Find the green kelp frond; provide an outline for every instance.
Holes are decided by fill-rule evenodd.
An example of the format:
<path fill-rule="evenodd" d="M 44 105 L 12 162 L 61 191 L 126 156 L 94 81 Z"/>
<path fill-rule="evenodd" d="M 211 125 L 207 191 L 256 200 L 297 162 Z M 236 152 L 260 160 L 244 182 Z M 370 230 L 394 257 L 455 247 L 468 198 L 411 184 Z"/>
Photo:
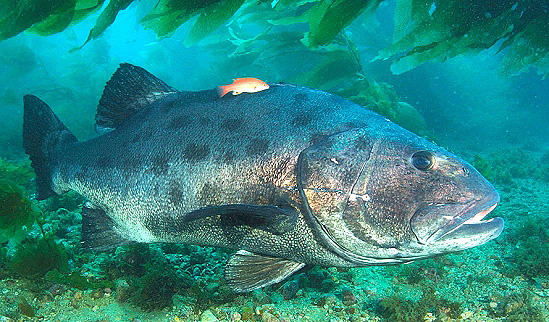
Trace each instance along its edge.
<path fill-rule="evenodd" d="M 14 36 L 28 29 L 40 35 L 50 35 L 62 31 L 72 24 L 81 20 L 88 15 L 101 7 L 105 0 L 3 0 L 0 12 L 0 41 Z"/>
<path fill-rule="evenodd" d="M 215 3 L 206 8 L 204 12 L 200 14 L 200 15 L 190 31 L 185 43 L 186 46 L 190 46 L 195 44 L 221 25 L 234 15 L 235 12 L 241 7 L 245 0 L 227 0 Z"/>
<path fill-rule="evenodd" d="M 101 13 L 97 20 L 96 24 L 90 31 L 87 39 L 84 43 L 80 48 L 85 45 L 89 41 L 98 37 L 114 22 L 117 15 L 119 11 L 125 10 L 134 0 L 110 0 L 107 6 Z"/>
<path fill-rule="evenodd" d="M 502 63 L 504 74 L 511 75 L 524 72 L 533 67 L 537 67 L 539 74 L 543 74 L 543 79 L 549 75 L 549 13 L 544 17 L 540 17 L 533 19 L 521 33 L 517 35 L 516 40 L 510 43 L 509 52 L 504 58 Z"/>
<path fill-rule="evenodd" d="M 536 66 L 543 74 L 549 72 L 548 63 L 549 35 L 547 29 L 549 17 L 548 5 L 534 0 L 528 1 L 481 1 L 469 0 L 465 1 L 443 0 L 434 2 L 425 0 L 398 0 L 394 17 L 395 25 L 393 45 L 381 51 L 376 59 L 387 59 L 396 55 L 404 54 L 395 60 L 391 67 L 393 73 L 398 74 L 408 71 L 427 61 L 441 61 L 463 54 L 477 53 L 500 43 L 499 51 L 511 45 L 511 50 L 506 53 L 503 71 L 510 74 L 522 71 L 530 66 Z"/>
<path fill-rule="evenodd" d="M 46 36 L 61 32 L 72 24 L 79 22 L 90 14 L 100 9 L 105 0 L 81 0 L 77 1 L 73 0 L 71 1 L 67 1 L 61 10 L 57 13 L 52 14 L 42 21 L 37 23 L 28 30 L 39 35 Z"/>
<path fill-rule="evenodd" d="M 143 18 L 141 22 L 146 29 L 152 29 L 160 38 L 171 36 L 179 26 L 183 24 L 196 15 L 201 14 L 205 12 L 210 11 L 217 6 L 221 6 L 222 0 L 215 0 L 199 1 L 195 2 L 186 0 L 160 0 L 153 10 L 148 15 Z"/>
<path fill-rule="evenodd" d="M 322 0 L 314 7 L 311 10 L 308 17 L 310 31 L 305 36 L 303 42 L 309 47 L 313 47 L 330 44 L 335 38 L 339 32 L 353 21 L 365 10 L 372 11 L 377 8 L 381 0 Z"/>

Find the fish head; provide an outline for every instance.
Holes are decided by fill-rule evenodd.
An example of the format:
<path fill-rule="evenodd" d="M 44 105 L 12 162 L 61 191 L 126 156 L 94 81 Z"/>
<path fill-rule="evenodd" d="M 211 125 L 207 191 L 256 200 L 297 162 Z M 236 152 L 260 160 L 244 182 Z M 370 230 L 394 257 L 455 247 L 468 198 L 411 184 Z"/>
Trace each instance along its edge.
<path fill-rule="evenodd" d="M 503 228 L 502 218 L 483 219 L 499 203 L 499 195 L 492 185 L 476 170 L 465 161 L 440 147 L 389 122 L 388 125 L 377 128 L 361 128 L 337 133 L 303 151 L 298 164 L 298 186 L 305 204 L 306 212 L 325 244 L 335 252 L 358 265 L 377 265 L 402 263 L 477 246 L 499 236 Z"/>

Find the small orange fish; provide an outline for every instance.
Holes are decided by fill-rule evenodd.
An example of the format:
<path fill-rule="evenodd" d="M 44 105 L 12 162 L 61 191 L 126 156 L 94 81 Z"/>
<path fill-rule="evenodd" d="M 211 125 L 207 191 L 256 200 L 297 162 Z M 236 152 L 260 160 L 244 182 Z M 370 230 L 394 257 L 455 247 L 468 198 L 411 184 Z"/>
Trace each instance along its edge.
<path fill-rule="evenodd" d="M 222 97 L 229 92 L 232 91 L 234 95 L 238 95 L 244 92 L 248 93 L 252 93 L 262 91 L 268 89 L 270 86 L 263 81 L 259 79 L 255 78 L 238 78 L 233 80 L 233 83 L 228 85 L 218 86 L 218 92 L 220 97 Z"/>

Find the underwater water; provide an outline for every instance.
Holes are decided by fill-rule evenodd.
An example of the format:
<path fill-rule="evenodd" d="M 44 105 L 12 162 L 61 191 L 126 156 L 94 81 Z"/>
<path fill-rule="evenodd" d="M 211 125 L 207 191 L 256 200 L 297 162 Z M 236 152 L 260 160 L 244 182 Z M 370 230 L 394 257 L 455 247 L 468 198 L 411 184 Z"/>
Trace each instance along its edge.
<path fill-rule="evenodd" d="M 111 1 L 57 1 L 50 7 L 38 1 L 12 1 L 0 10 L 0 237 L 0 320 L 99 321 L 549 321 L 549 112 L 549 8 L 541 1 L 431 1 L 404 0 L 374 1 L 213 1 L 193 3 L 173 0 Z M 476 168 L 499 191 L 500 203 L 486 218 L 502 217 L 506 225 L 500 236 L 476 247 L 396 266 L 338 267 L 311 265 L 280 282 L 245 293 L 233 292 L 224 274 L 225 264 L 236 250 L 175 243 L 132 243 L 97 252 L 82 246 L 82 208 L 87 199 L 73 191 L 37 201 L 37 179 L 23 147 L 23 95 L 33 94 L 45 102 L 80 142 L 98 137 L 95 128 L 97 107 L 107 82 L 123 62 L 142 67 L 178 91 L 211 90 L 242 77 L 254 77 L 272 84 L 294 84 L 330 92 L 379 113 L 402 127 L 454 153 Z M 261 93 L 243 94 L 226 99 L 268 94 L 270 88 Z"/>

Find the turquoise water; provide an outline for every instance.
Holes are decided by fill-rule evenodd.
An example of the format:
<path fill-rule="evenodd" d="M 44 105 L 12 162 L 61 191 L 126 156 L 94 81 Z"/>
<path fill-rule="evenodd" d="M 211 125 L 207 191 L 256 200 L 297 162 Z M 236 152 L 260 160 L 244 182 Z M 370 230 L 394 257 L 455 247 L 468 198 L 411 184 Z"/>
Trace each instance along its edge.
<path fill-rule="evenodd" d="M 549 251 L 548 201 L 549 197 L 549 87 L 547 62 L 549 46 L 544 37 L 530 36 L 549 23 L 549 16 L 541 4 L 524 2 L 524 8 L 503 1 L 499 7 L 489 3 L 469 8 L 465 19 L 457 8 L 447 9 L 451 1 L 430 4 L 406 21 L 406 1 L 374 2 L 359 15 L 345 16 L 349 24 L 317 47 L 310 41 L 322 39 L 336 23 L 328 21 L 330 28 L 320 29 L 318 19 L 324 7 L 314 2 L 257 2 L 220 1 L 241 8 L 206 34 L 208 24 L 209 6 L 190 14 L 191 18 L 165 37 L 157 37 L 158 30 L 139 22 L 155 9 L 156 0 L 131 3 L 102 34 L 85 43 L 100 14 L 109 10 L 106 5 L 60 32 L 43 37 L 31 29 L 0 41 L 0 189 L 1 195 L 0 248 L 0 319 L 9 320 L 44 318 L 49 321 L 120 320 L 213 321 L 217 320 L 294 321 L 549 321 Z M 390 118 L 394 122 L 450 150 L 475 166 L 498 190 L 502 201 L 489 217 L 503 217 L 506 228 L 498 238 L 476 248 L 399 266 L 352 268 L 316 267 L 271 286 L 245 294 L 235 294 L 228 288 L 223 275 L 225 262 L 235 251 L 179 244 L 132 244 L 99 253 L 81 248 L 81 207 L 85 200 L 74 192 L 36 202 L 34 174 L 22 145 L 23 94 L 34 94 L 46 102 L 81 142 L 95 136 L 95 113 L 106 82 L 124 61 L 144 68 L 176 89 L 188 91 L 209 90 L 239 77 L 255 77 L 271 83 L 280 82 L 298 84 L 335 93 Z M 512 33 L 504 33 L 517 11 L 529 12 L 537 4 L 542 14 L 509 45 L 505 46 Z M 421 33 L 441 21 L 454 22 L 470 29 L 458 32 Z M 412 47 L 417 51 L 430 42 L 432 50 L 419 57 L 409 53 Z M 395 49 L 407 33 L 414 40 Z M 2 10 L 1 17 L 10 17 L 17 7 Z M 434 22 L 416 29 L 420 17 Z M 9 29 L 5 18 L 0 29 Z M 404 19 L 407 27 L 397 24 Z M 80 1 L 82 7 L 92 2 Z"/>

